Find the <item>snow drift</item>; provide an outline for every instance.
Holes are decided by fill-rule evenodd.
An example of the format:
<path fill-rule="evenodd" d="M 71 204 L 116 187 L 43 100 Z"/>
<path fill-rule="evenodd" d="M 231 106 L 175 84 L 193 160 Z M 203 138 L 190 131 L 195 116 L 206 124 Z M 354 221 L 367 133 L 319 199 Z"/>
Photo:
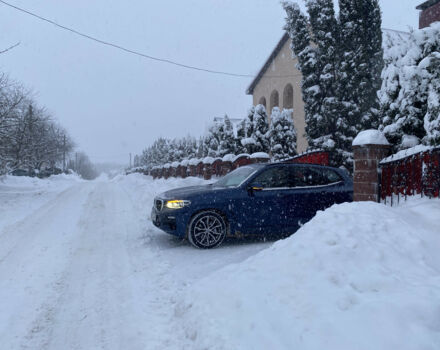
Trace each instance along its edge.
<path fill-rule="evenodd" d="M 369 349 L 440 349 L 440 261 L 438 250 L 440 243 L 440 201 L 416 199 L 395 209 L 374 203 L 353 203 L 334 206 L 324 212 L 319 212 L 313 220 L 302 227 L 296 234 L 239 264 L 231 265 L 193 284 L 176 308 L 176 315 L 181 318 L 188 338 L 195 349 Z"/>

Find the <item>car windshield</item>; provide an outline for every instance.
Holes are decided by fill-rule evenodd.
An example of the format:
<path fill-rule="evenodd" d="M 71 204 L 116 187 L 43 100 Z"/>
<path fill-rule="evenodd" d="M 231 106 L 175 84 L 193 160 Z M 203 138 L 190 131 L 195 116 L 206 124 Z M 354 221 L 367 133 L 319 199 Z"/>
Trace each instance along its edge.
<path fill-rule="evenodd" d="M 248 166 L 244 166 L 239 168 L 238 168 L 225 176 L 215 183 L 214 182 L 214 186 L 219 187 L 234 187 L 238 186 L 247 178 L 258 169 Z"/>

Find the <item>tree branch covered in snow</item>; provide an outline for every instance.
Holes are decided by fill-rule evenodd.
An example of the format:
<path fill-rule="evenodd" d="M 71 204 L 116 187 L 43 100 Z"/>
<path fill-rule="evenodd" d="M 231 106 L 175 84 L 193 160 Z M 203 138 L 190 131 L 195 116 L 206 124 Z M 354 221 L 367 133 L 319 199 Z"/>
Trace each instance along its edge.
<path fill-rule="evenodd" d="M 379 93 L 381 104 L 382 129 L 397 151 L 423 143 L 427 145 L 440 145 L 440 23 L 433 23 L 431 27 L 412 31 L 407 44 L 394 47 L 386 58 L 387 65 L 382 74 L 383 82 Z"/>

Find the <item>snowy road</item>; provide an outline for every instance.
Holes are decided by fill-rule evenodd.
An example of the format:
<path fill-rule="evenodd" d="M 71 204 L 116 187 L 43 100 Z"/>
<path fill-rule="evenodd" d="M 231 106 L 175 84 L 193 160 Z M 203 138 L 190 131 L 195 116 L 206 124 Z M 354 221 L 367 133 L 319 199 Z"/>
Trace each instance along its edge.
<path fill-rule="evenodd" d="M 148 219 L 154 195 L 171 188 L 205 183 L 197 178 L 156 180 L 137 174 L 87 182 L 71 176 L 59 176 L 44 180 L 25 178 L 0 178 L 0 350 L 31 349 L 77 349 L 238 350 L 297 349 L 386 350 L 397 348 L 404 350 L 423 349 L 436 350 L 440 348 L 440 261 L 439 254 L 440 201 L 423 198 L 412 198 L 393 208 L 375 203 L 348 203 L 334 206 L 318 214 L 290 238 L 276 242 L 224 242 L 219 248 L 207 251 L 194 249 L 189 244 L 157 230 Z"/>
<path fill-rule="evenodd" d="M 155 193 L 174 184 L 143 188 L 126 182 L 104 180 L 92 182 L 66 181 L 56 186 L 41 189 L 37 186 L 22 188 L 0 186 L 0 340 L 0 349 L 182 349 L 186 338 L 183 328 L 176 320 L 175 311 L 176 298 L 195 281 L 212 273 L 230 263 L 239 262 L 267 247 L 271 243 L 226 244 L 220 249 L 209 251 L 195 250 L 186 243 L 157 231 L 146 218 Z"/>

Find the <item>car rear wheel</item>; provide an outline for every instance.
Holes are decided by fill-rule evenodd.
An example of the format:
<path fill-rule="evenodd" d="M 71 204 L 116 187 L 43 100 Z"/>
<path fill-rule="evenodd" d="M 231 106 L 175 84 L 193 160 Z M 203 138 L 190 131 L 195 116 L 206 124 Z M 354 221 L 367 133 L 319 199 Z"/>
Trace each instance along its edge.
<path fill-rule="evenodd" d="M 226 235 L 227 226 L 224 218 L 215 211 L 203 211 L 194 216 L 189 223 L 188 236 L 189 241 L 194 247 L 205 249 L 214 248 L 222 243 Z"/>

